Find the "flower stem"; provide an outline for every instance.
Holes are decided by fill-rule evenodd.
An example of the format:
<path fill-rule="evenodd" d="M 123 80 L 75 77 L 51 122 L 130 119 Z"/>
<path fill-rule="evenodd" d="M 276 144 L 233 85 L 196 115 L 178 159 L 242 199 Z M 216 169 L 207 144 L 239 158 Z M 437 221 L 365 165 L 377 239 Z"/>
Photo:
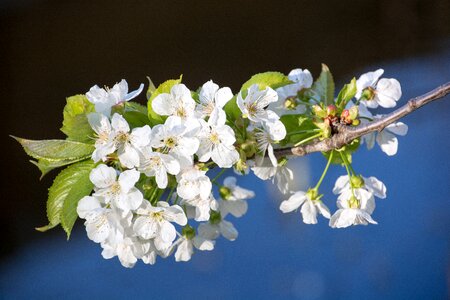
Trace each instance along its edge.
<path fill-rule="evenodd" d="M 333 158 L 334 152 L 335 151 L 331 151 L 330 155 L 329 156 L 327 164 L 318 182 L 314 188 L 316 191 L 319 188 L 322 182 L 325 177 L 330 165 Z"/>
<path fill-rule="evenodd" d="M 305 139 L 299 142 L 294 145 L 296 147 L 300 145 L 316 138 L 321 136 L 322 135 L 321 131 L 320 133 L 316 134 Z"/>
<path fill-rule="evenodd" d="M 222 174 L 226 171 L 226 169 L 222 169 L 211 181 L 212 183 L 217 184 L 217 179 L 219 179 Z"/>
<path fill-rule="evenodd" d="M 176 188 L 171 188 L 171 190 L 170 190 L 166 200 L 166 202 L 169 202 L 173 193 L 175 189 Z"/>

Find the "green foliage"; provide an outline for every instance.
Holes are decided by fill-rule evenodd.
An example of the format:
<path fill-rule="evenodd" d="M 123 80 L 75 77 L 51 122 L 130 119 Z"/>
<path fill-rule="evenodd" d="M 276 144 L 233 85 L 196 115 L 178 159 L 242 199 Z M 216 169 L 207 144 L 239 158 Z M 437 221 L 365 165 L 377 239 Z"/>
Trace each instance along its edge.
<path fill-rule="evenodd" d="M 328 67 L 324 64 L 322 64 L 322 70 L 320 75 L 318 79 L 314 83 L 311 89 L 313 93 L 313 97 L 317 100 L 324 103 L 325 106 L 327 106 L 334 103 L 334 93 L 335 87 L 332 75 Z"/>
<path fill-rule="evenodd" d="M 36 229 L 40 231 L 45 231 L 61 223 L 69 239 L 72 228 L 77 217 L 76 209 L 78 201 L 83 197 L 89 195 L 93 189 L 93 185 L 88 178 L 91 171 L 95 166 L 94 162 L 90 160 L 86 160 L 69 166 L 58 174 L 49 190 L 49 195 L 47 203 L 47 216 L 49 221 L 48 225 Z"/>
<path fill-rule="evenodd" d="M 38 161 L 31 161 L 39 168 L 42 173 L 41 178 L 50 171 L 55 168 L 67 165 L 90 158 L 92 153 L 95 149 L 94 145 L 78 142 L 66 140 L 30 140 L 17 137 L 11 136 L 21 144 L 27 154 Z"/>
<path fill-rule="evenodd" d="M 121 113 L 122 115 L 126 120 L 132 128 L 145 126 L 146 125 L 151 125 L 151 123 L 148 117 L 148 111 L 146 107 L 138 103 L 134 102 L 125 102 L 123 111 Z"/>
<path fill-rule="evenodd" d="M 280 121 L 285 125 L 287 134 L 285 139 L 280 143 L 283 145 L 294 144 L 314 134 L 313 130 L 318 129 L 314 124 L 310 118 L 305 115 L 301 114 L 296 114 L 294 115 L 285 115 L 281 116 Z"/>
<path fill-rule="evenodd" d="M 176 84 L 177 84 L 181 83 L 182 79 L 182 75 L 181 74 L 179 79 L 176 79 L 168 80 L 158 86 L 158 88 L 152 92 L 147 91 L 148 95 L 150 92 L 150 97 L 147 104 L 148 113 L 148 117 L 150 120 L 150 124 L 153 126 L 157 124 L 159 124 L 164 123 L 165 119 L 165 117 L 159 115 L 154 112 L 151 105 L 154 98 L 160 94 L 165 93 L 170 93 L 172 87 Z"/>
<path fill-rule="evenodd" d="M 246 91 L 250 86 L 254 84 L 258 84 L 260 90 L 264 89 L 268 86 L 274 89 L 287 85 L 292 83 L 287 76 L 282 73 L 278 72 L 265 72 L 263 73 L 255 74 L 246 82 L 241 86 L 241 91 Z"/>
<path fill-rule="evenodd" d="M 236 96 L 235 96 L 227 102 L 223 109 L 226 113 L 227 117 L 227 121 L 228 120 L 232 122 L 240 118 L 242 114 L 242 113 L 237 104 L 236 100 Z"/>
<path fill-rule="evenodd" d="M 344 85 L 344 86 L 339 93 L 336 102 L 336 104 L 341 110 L 344 109 L 347 104 L 355 95 L 357 91 L 356 80 L 356 78 L 353 78 L 350 83 Z"/>
<path fill-rule="evenodd" d="M 63 111 L 63 118 L 64 116 L 63 125 L 60 130 L 66 134 L 69 140 L 89 143 L 93 141 L 92 137 L 94 133 L 91 127 L 88 122 L 87 114 L 95 111 L 94 105 L 88 101 L 85 95 L 75 95 L 67 98 L 67 103 Z"/>

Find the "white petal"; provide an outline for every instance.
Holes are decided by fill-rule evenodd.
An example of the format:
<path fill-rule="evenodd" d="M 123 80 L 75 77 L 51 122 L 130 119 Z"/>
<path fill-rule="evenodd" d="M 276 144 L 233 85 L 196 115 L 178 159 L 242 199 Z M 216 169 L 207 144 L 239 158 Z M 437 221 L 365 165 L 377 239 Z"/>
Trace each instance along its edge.
<path fill-rule="evenodd" d="M 142 91 L 144 87 L 144 84 L 141 83 L 138 89 L 129 93 L 126 95 L 125 96 L 123 100 L 126 101 L 128 101 L 138 96 Z M 128 87 L 127 90 L 128 92 Z"/>
<path fill-rule="evenodd" d="M 385 129 L 386 130 L 393 133 L 397 135 L 403 136 L 407 134 L 408 130 L 408 126 L 402 122 L 395 122 L 397 123 L 393 123 L 387 126 Z"/>
<path fill-rule="evenodd" d="M 125 167 L 130 168 L 138 167 L 139 165 L 139 152 L 133 147 L 127 143 L 126 142 L 123 149 L 118 151 L 118 154 L 119 160 Z"/>
<path fill-rule="evenodd" d="M 178 225 L 185 226 L 187 223 L 187 219 L 185 214 L 183 210 L 180 206 L 176 205 L 174 205 L 167 208 L 164 212 L 164 216 L 166 220 L 177 223 Z"/>
<path fill-rule="evenodd" d="M 137 233 L 140 236 L 145 239 L 149 239 L 154 237 L 157 235 L 158 231 L 158 225 L 156 221 L 153 218 L 141 216 L 135 220 L 133 227 L 133 231 Z"/>
<path fill-rule="evenodd" d="M 321 201 L 316 201 L 315 204 L 319 211 L 325 218 L 330 219 L 331 214 L 327 206 Z"/>
<path fill-rule="evenodd" d="M 384 72 L 384 70 L 382 69 L 378 69 L 377 71 L 371 72 L 366 73 L 360 76 L 356 82 L 357 87 L 357 91 L 356 98 L 359 99 L 364 89 L 368 87 L 373 87 L 376 85 L 375 84 Z"/>
<path fill-rule="evenodd" d="M 396 102 L 400 99 L 402 93 L 400 83 L 395 79 L 389 79 L 383 78 L 378 81 L 376 89 L 376 98 L 378 98 L 378 102 L 382 107 L 387 108 L 391 108 L 396 106 Z"/>
<path fill-rule="evenodd" d="M 333 193 L 336 194 L 340 194 L 345 190 L 349 189 L 350 185 L 349 184 L 349 180 L 348 175 L 343 175 L 338 178 L 333 189 Z"/>
<path fill-rule="evenodd" d="M 127 193 L 130 189 L 134 187 L 140 176 L 140 173 L 134 169 L 130 170 L 128 170 L 121 173 L 119 176 L 118 182 L 119 182 L 121 189 L 122 192 Z"/>
<path fill-rule="evenodd" d="M 218 90 L 215 96 L 216 107 L 219 108 L 223 108 L 227 102 L 233 98 L 233 94 L 230 88 L 227 87 L 223 87 Z"/>
<path fill-rule="evenodd" d="M 166 93 L 162 93 L 155 97 L 152 101 L 152 108 L 155 113 L 162 116 L 166 116 L 173 115 L 175 111 L 175 102 L 171 94 Z"/>
<path fill-rule="evenodd" d="M 131 139 L 131 143 L 132 143 L 134 147 L 141 148 L 145 147 L 145 146 L 149 145 L 150 141 L 151 133 L 151 128 L 147 125 L 138 128 L 134 128 L 131 134 L 130 133 Z"/>
<path fill-rule="evenodd" d="M 386 198 L 386 187 L 383 182 L 374 177 L 370 177 L 368 178 L 364 178 L 365 185 L 369 188 L 369 190 L 373 192 L 375 196 L 382 199 Z"/>
<path fill-rule="evenodd" d="M 204 237 L 199 236 L 195 236 L 192 241 L 194 246 L 198 249 L 202 251 L 210 251 L 214 249 L 215 242 L 211 240 L 203 238 Z"/>
<path fill-rule="evenodd" d="M 386 153 L 387 155 L 392 156 L 396 154 L 397 153 L 398 145 L 398 141 L 396 137 L 392 134 L 386 131 L 381 131 L 383 132 L 378 133 L 376 140 L 382 151 Z"/>
<path fill-rule="evenodd" d="M 212 240 L 216 239 L 220 234 L 220 233 L 219 229 L 217 225 L 213 225 L 209 223 L 201 223 L 198 228 L 199 235 L 207 239 Z"/>
<path fill-rule="evenodd" d="M 231 213 L 234 217 L 238 218 L 243 216 L 247 211 L 248 210 L 248 206 L 247 202 L 243 200 L 231 201 L 224 200 L 221 204 L 221 213 L 222 211 L 224 216 L 228 213 Z"/>
<path fill-rule="evenodd" d="M 310 200 L 306 200 L 303 204 L 301 208 L 301 212 L 304 224 L 317 224 L 317 209 L 313 202 Z"/>
<path fill-rule="evenodd" d="M 292 212 L 302 205 L 302 203 L 306 200 L 306 196 L 304 192 L 303 191 L 299 191 L 295 193 L 289 198 L 289 199 L 282 202 L 280 206 L 280 210 L 284 213 Z"/>
<path fill-rule="evenodd" d="M 176 175 L 180 172 L 180 165 L 178 161 L 176 159 L 169 155 L 161 155 L 161 158 L 164 164 L 164 166 L 169 174 Z"/>
<path fill-rule="evenodd" d="M 163 221 L 160 228 L 160 234 L 163 241 L 168 242 L 172 242 L 176 237 L 176 231 L 174 225 L 167 221 Z"/>
<path fill-rule="evenodd" d="M 78 202 L 77 207 L 77 213 L 80 218 L 86 219 L 87 216 L 95 210 L 102 207 L 99 201 L 96 197 L 86 196 L 85 196 Z"/>
<path fill-rule="evenodd" d="M 223 236 L 227 239 L 231 241 L 234 241 L 238 236 L 238 231 L 237 231 L 232 223 L 225 220 L 222 220 L 219 224 L 220 231 Z"/>
<path fill-rule="evenodd" d="M 92 170 L 89 177 L 91 182 L 98 188 L 106 188 L 110 186 L 114 183 L 116 182 L 116 180 L 117 174 L 115 169 L 111 167 L 109 167 L 103 164 L 101 164 Z"/>
<path fill-rule="evenodd" d="M 177 250 L 174 255 L 177 262 L 182 261 L 189 261 L 194 252 L 193 250 L 193 246 L 191 242 L 185 239 L 178 245 Z"/>
<path fill-rule="evenodd" d="M 130 130 L 130 128 L 126 120 L 119 114 L 115 113 L 112 118 L 111 123 L 112 128 L 117 132 L 119 132 L 128 133 Z"/>
<path fill-rule="evenodd" d="M 158 188 L 163 189 L 167 188 L 168 180 L 167 174 L 165 168 L 161 168 L 163 167 L 156 169 L 155 170 L 155 174 L 156 182 L 158 186 Z"/>

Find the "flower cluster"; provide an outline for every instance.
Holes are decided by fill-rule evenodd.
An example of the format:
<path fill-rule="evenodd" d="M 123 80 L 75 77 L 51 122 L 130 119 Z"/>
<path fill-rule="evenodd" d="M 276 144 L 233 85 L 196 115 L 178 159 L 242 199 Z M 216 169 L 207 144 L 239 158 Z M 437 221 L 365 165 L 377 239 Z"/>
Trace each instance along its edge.
<path fill-rule="evenodd" d="M 247 200 L 256 196 L 254 192 L 237 185 L 237 177 L 220 178 L 228 168 L 238 175 L 253 174 L 263 180 L 271 180 L 288 199 L 281 202 L 280 209 L 284 214 L 300 209 L 304 224 L 317 224 L 319 215 L 329 220 L 329 224 L 333 229 L 357 225 L 377 224 L 371 216 L 375 207 L 375 198 L 386 198 L 386 186 L 374 177 L 365 178 L 355 171 L 351 163 L 353 154 L 363 142 L 371 149 L 376 141 L 386 155 L 395 155 L 399 142 L 394 134 L 405 135 L 408 127 L 400 122 L 391 124 L 379 133 L 371 133 L 341 148 L 324 153 L 327 163 L 323 173 L 316 185 L 305 191 L 293 191 L 290 184 L 294 179 L 292 170 L 288 166 L 290 157 L 280 154 L 279 148 L 297 146 L 332 137 L 343 127 L 359 126 L 376 120 L 382 116 L 369 111 L 378 107 L 393 108 L 402 94 L 398 80 L 381 78 L 383 70 L 367 73 L 345 85 L 338 95 L 334 97 L 334 82 L 326 65 L 316 81 L 307 69 L 294 69 L 287 76 L 275 71 L 255 75 L 235 94 L 227 87 L 220 87 L 210 80 L 196 90 L 191 90 L 178 79 L 166 81 L 156 89 L 151 82 L 147 92 L 147 107 L 131 101 L 143 92 L 143 84 L 136 90 L 129 93 L 127 81 L 123 80 L 111 88 L 94 86 L 85 94 L 68 98 L 64 113 L 63 131 L 67 136 L 67 140 L 52 140 L 36 141 L 17 139 L 44 174 L 57 167 L 69 166 L 57 176 L 49 194 L 48 207 L 49 225 L 38 229 L 44 231 L 59 224 L 70 234 L 76 215 L 85 220 L 87 236 L 102 247 L 102 256 L 107 259 L 117 256 L 124 267 L 133 267 L 139 259 L 148 264 L 154 264 L 158 256 L 165 258 L 174 254 L 175 261 L 189 261 L 195 250 L 209 251 L 214 249 L 216 240 L 221 236 L 231 241 L 237 238 L 238 232 L 229 219 L 242 217 L 248 210 Z M 339 177 L 333 190 L 337 197 L 337 210 L 332 214 L 319 188 L 331 164 L 336 164 L 345 168 L 347 175 Z"/>

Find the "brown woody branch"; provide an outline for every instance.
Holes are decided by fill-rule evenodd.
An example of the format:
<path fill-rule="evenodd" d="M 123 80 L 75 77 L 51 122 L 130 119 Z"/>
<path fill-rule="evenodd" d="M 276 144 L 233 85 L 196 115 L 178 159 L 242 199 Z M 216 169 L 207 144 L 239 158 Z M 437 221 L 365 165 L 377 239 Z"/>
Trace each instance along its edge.
<path fill-rule="evenodd" d="M 350 127 L 342 125 L 337 128 L 337 133 L 330 138 L 322 140 L 314 140 L 308 144 L 291 148 L 286 148 L 276 149 L 275 153 L 277 157 L 288 156 L 288 155 L 303 156 L 315 152 L 327 152 L 331 150 L 338 149 L 348 144 L 355 139 L 374 131 L 380 131 L 390 124 L 409 114 L 419 108 L 431 102 L 442 98 L 450 93 L 450 82 L 448 82 L 423 95 L 410 99 L 405 105 L 377 120 L 366 124 L 355 127 Z"/>

